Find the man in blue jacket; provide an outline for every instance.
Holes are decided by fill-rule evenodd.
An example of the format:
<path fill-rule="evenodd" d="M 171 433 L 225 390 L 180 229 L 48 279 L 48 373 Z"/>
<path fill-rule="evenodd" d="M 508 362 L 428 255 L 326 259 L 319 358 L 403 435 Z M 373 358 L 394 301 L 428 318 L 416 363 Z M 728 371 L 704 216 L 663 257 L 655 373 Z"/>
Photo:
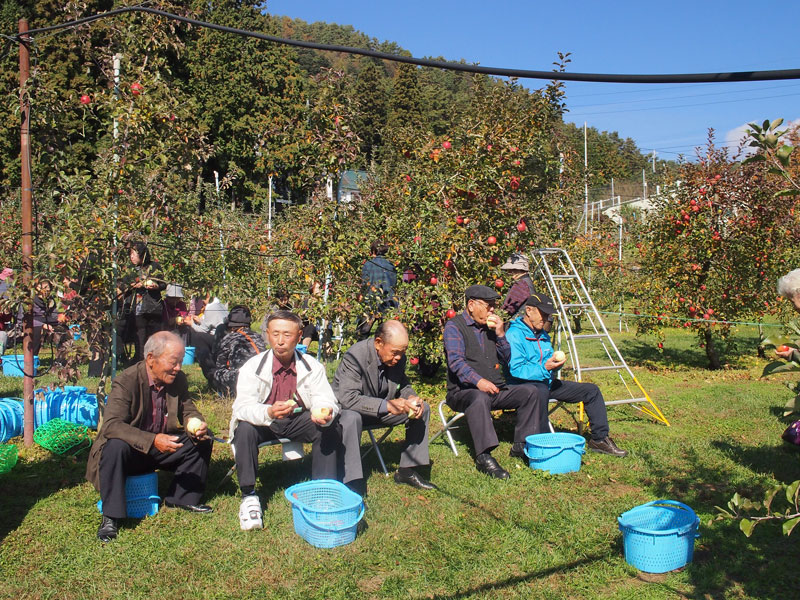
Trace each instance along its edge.
<path fill-rule="evenodd" d="M 592 438 L 586 443 L 589 450 L 618 457 L 626 456 L 627 452 L 617 447 L 610 437 L 606 408 L 602 394 L 595 384 L 561 380 L 554 377 L 554 373 L 566 362 L 565 358 L 559 361 L 553 358 L 554 353 L 550 338 L 547 332 L 550 317 L 555 313 L 555 308 L 550 297 L 542 294 L 531 294 L 520 312 L 521 316 L 512 322 L 506 334 L 511 353 L 508 365 L 511 384 L 532 383 L 537 386 L 545 397 L 569 403 L 583 402 L 590 423 Z"/>

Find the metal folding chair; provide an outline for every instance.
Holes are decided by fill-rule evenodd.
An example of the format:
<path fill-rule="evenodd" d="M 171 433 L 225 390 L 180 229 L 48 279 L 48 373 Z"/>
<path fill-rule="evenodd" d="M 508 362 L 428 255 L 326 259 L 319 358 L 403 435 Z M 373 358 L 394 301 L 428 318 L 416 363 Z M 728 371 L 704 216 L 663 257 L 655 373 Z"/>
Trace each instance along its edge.
<path fill-rule="evenodd" d="M 371 444 L 361 455 L 362 461 L 370 452 L 374 450 L 381 466 L 384 475 L 388 476 L 389 474 L 379 446 L 391 433 L 394 429 L 394 425 L 390 425 L 376 424 L 377 425 L 364 426 L 362 430 L 367 432 L 370 438 Z M 382 429 L 383 428 L 387 429 L 377 440 L 373 432 L 378 429 Z"/>

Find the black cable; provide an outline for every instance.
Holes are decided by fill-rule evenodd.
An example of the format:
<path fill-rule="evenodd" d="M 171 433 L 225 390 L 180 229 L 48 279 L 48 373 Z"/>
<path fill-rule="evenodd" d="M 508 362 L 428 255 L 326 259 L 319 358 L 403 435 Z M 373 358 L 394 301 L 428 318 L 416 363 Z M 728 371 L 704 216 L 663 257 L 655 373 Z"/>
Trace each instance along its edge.
<path fill-rule="evenodd" d="M 684 74 L 613 74 L 573 73 L 488 67 L 428 59 L 401 56 L 373 50 L 282 38 L 261 33 L 214 24 L 142 6 L 133 6 L 113 10 L 60 24 L 29 30 L 25 35 L 29 36 L 82 25 L 101 19 L 131 12 L 143 12 L 200 27 L 286 45 L 365 56 L 413 65 L 489 75 L 530 79 L 615 83 L 688 83 L 754 81 L 800 79 L 800 69 Z M 25 42 L 18 33 L 15 38 L 20 44 Z"/>

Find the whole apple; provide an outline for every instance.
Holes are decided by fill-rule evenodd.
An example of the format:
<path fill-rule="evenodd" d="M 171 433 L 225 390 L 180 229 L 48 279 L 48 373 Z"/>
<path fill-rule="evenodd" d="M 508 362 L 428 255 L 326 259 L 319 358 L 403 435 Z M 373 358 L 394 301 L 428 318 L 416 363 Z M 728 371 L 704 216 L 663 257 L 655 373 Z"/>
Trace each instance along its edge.
<path fill-rule="evenodd" d="M 448 309 L 446 313 L 447 318 L 450 319 L 454 318 L 456 315 L 457 314 L 455 310 L 452 309 Z"/>
<path fill-rule="evenodd" d="M 91 97 L 85 94 L 80 97 L 80 101 L 82 105 L 87 105 L 91 103 Z"/>
<path fill-rule="evenodd" d="M 527 225 L 522 221 L 520 221 L 516 226 L 518 231 L 521 232 L 521 233 L 526 231 L 527 229 Z"/>
<path fill-rule="evenodd" d="M 504 283 L 502 279 L 498 278 L 495 281 L 495 287 L 498 288 L 498 289 L 503 287 Z"/>
<path fill-rule="evenodd" d="M 487 243 L 488 245 L 492 245 L 496 244 L 497 240 L 495 236 L 489 236 L 487 239 Z"/>
<path fill-rule="evenodd" d="M 451 148 L 451 142 L 449 141 L 445 141 L 444 143 L 443 141 L 442 147 L 447 150 Z"/>
<path fill-rule="evenodd" d="M 430 284 L 434 286 L 438 284 L 438 278 L 434 276 L 433 275 L 430 279 Z"/>
<path fill-rule="evenodd" d="M 417 357 L 413 357 L 410 359 L 410 363 L 413 365 L 418 365 L 419 362 L 419 358 Z"/>
<path fill-rule="evenodd" d="M 143 90 L 143 86 L 138 82 L 133 82 L 130 87 L 132 94 L 138 96 Z"/>

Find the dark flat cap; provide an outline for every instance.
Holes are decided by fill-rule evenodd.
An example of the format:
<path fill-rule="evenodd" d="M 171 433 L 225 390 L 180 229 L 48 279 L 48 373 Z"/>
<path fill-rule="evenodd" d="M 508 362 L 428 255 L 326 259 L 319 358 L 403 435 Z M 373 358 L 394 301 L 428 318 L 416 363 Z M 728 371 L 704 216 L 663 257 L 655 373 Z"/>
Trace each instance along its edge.
<path fill-rule="evenodd" d="M 550 297 L 543 294 L 534 294 L 536 293 L 530 295 L 525 304 L 527 306 L 532 306 L 537 308 L 542 312 L 549 315 L 556 312 L 553 301 Z"/>
<path fill-rule="evenodd" d="M 500 298 L 499 294 L 489 287 L 484 285 L 474 285 L 469 287 L 465 291 L 465 298 L 467 301 L 471 299 L 492 300 L 496 300 Z"/>

